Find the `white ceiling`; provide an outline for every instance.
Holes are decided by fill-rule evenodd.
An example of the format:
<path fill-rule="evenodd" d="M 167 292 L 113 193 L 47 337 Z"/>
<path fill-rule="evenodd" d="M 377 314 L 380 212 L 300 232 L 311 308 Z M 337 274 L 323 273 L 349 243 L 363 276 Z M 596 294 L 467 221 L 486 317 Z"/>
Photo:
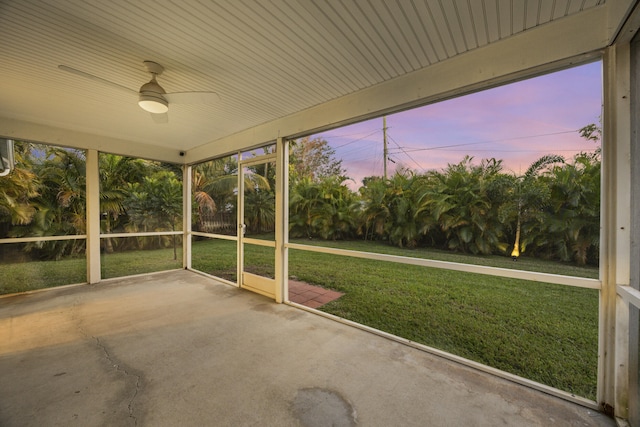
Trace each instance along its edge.
<path fill-rule="evenodd" d="M 623 3 L 625 14 L 634 1 L 606 0 L 275 0 L 160 1 L 156 0 L 0 0 L 0 119 L 0 135 L 16 137 L 10 123 L 27 123 L 96 136 L 166 149 L 188 151 L 266 123 L 273 122 L 409 74 L 522 33 L 596 10 L 610 20 L 602 25 L 621 26 L 607 9 L 610 3 Z M 170 105 L 168 124 L 158 124 L 137 105 L 136 95 L 58 69 L 64 64 L 137 91 L 149 78 L 142 61 L 151 59 L 165 66 L 165 73 L 157 79 L 168 92 L 203 90 L 217 92 L 221 99 L 214 105 Z"/>

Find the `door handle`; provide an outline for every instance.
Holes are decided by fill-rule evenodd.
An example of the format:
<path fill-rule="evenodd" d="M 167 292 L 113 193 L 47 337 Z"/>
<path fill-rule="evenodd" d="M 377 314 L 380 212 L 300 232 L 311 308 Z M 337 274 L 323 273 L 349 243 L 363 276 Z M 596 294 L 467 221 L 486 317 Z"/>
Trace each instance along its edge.
<path fill-rule="evenodd" d="M 239 228 L 242 236 L 244 237 L 246 233 L 246 224 L 239 224 Z"/>

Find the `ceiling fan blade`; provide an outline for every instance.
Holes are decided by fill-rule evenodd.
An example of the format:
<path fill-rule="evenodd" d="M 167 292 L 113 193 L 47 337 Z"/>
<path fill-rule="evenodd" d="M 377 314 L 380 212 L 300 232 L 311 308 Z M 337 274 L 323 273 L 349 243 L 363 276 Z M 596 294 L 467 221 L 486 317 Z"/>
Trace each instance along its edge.
<path fill-rule="evenodd" d="M 168 93 L 163 95 L 169 103 L 184 104 L 206 104 L 210 105 L 218 103 L 221 100 L 218 94 L 214 92 L 201 92 L 195 91 L 193 92 L 182 92 Z"/>
<path fill-rule="evenodd" d="M 138 92 L 121 85 L 99 77 L 71 67 L 64 65 L 58 65 L 59 69 L 97 82 L 103 84 L 110 86 L 114 88 L 126 91 L 135 95 L 139 94 Z"/>
<path fill-rule="evenodd" d="M 153 120 L 156 124 L 165 124 L 169 121 L 167 113 L 162 113 L 158 114 L 150 113 L 151 116 Z"/>

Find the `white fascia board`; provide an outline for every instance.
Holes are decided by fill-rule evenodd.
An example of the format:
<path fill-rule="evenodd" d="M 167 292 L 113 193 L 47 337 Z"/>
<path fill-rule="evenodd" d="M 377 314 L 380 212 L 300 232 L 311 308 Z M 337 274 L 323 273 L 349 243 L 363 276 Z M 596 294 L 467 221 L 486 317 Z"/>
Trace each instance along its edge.
<path fill-rule="evenodd" d="M 567 66 L 596 57 L 599 51 L 609 44 L 610 35 L 607 7 L 597 7 L 580 13 L 533 29 L 397 78 L 365 89 L 271 122 L 263 124 L 195 148 L 186 153 L 186 163 L 193 163 L 226 154 L 281 137 L 296 136 L 381 115 L 386 113 L 429 103 Z"/>
<path fill-rule="evenodd" d="M 608 20 L 609 44 L 618 43 L 628 43 L 632 38 L 640 26 L 640 9 L 637 5 L 637 0 L 621 0 L 619 1 L 608 1 L 606 4 L 608 15 Z"/>

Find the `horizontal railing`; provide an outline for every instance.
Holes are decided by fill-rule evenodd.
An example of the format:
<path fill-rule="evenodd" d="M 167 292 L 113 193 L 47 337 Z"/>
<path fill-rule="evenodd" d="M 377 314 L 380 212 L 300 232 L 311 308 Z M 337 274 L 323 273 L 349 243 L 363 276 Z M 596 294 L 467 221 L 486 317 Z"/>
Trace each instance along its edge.
<path fill-rule="evenodd" d="M 635 306 L 636 308 L 640 309 L 640 291 L 635 289 L 630 286 L 618 285 L 617 290 L 618 295 L 626 302 Z"/>
<path fill-rule="evenodd" d="M 597 279 L 585 278 L 529 271 L 493 267 L 451 262 L 376 253 L 332 248 L 290 243 L 285 245 L 287 248 L 307 251 L 375 260 L 422 266 L 427 267 L 487 275 L 549 283 L 592 289 L 601 289 L 601 281 Z"/>

